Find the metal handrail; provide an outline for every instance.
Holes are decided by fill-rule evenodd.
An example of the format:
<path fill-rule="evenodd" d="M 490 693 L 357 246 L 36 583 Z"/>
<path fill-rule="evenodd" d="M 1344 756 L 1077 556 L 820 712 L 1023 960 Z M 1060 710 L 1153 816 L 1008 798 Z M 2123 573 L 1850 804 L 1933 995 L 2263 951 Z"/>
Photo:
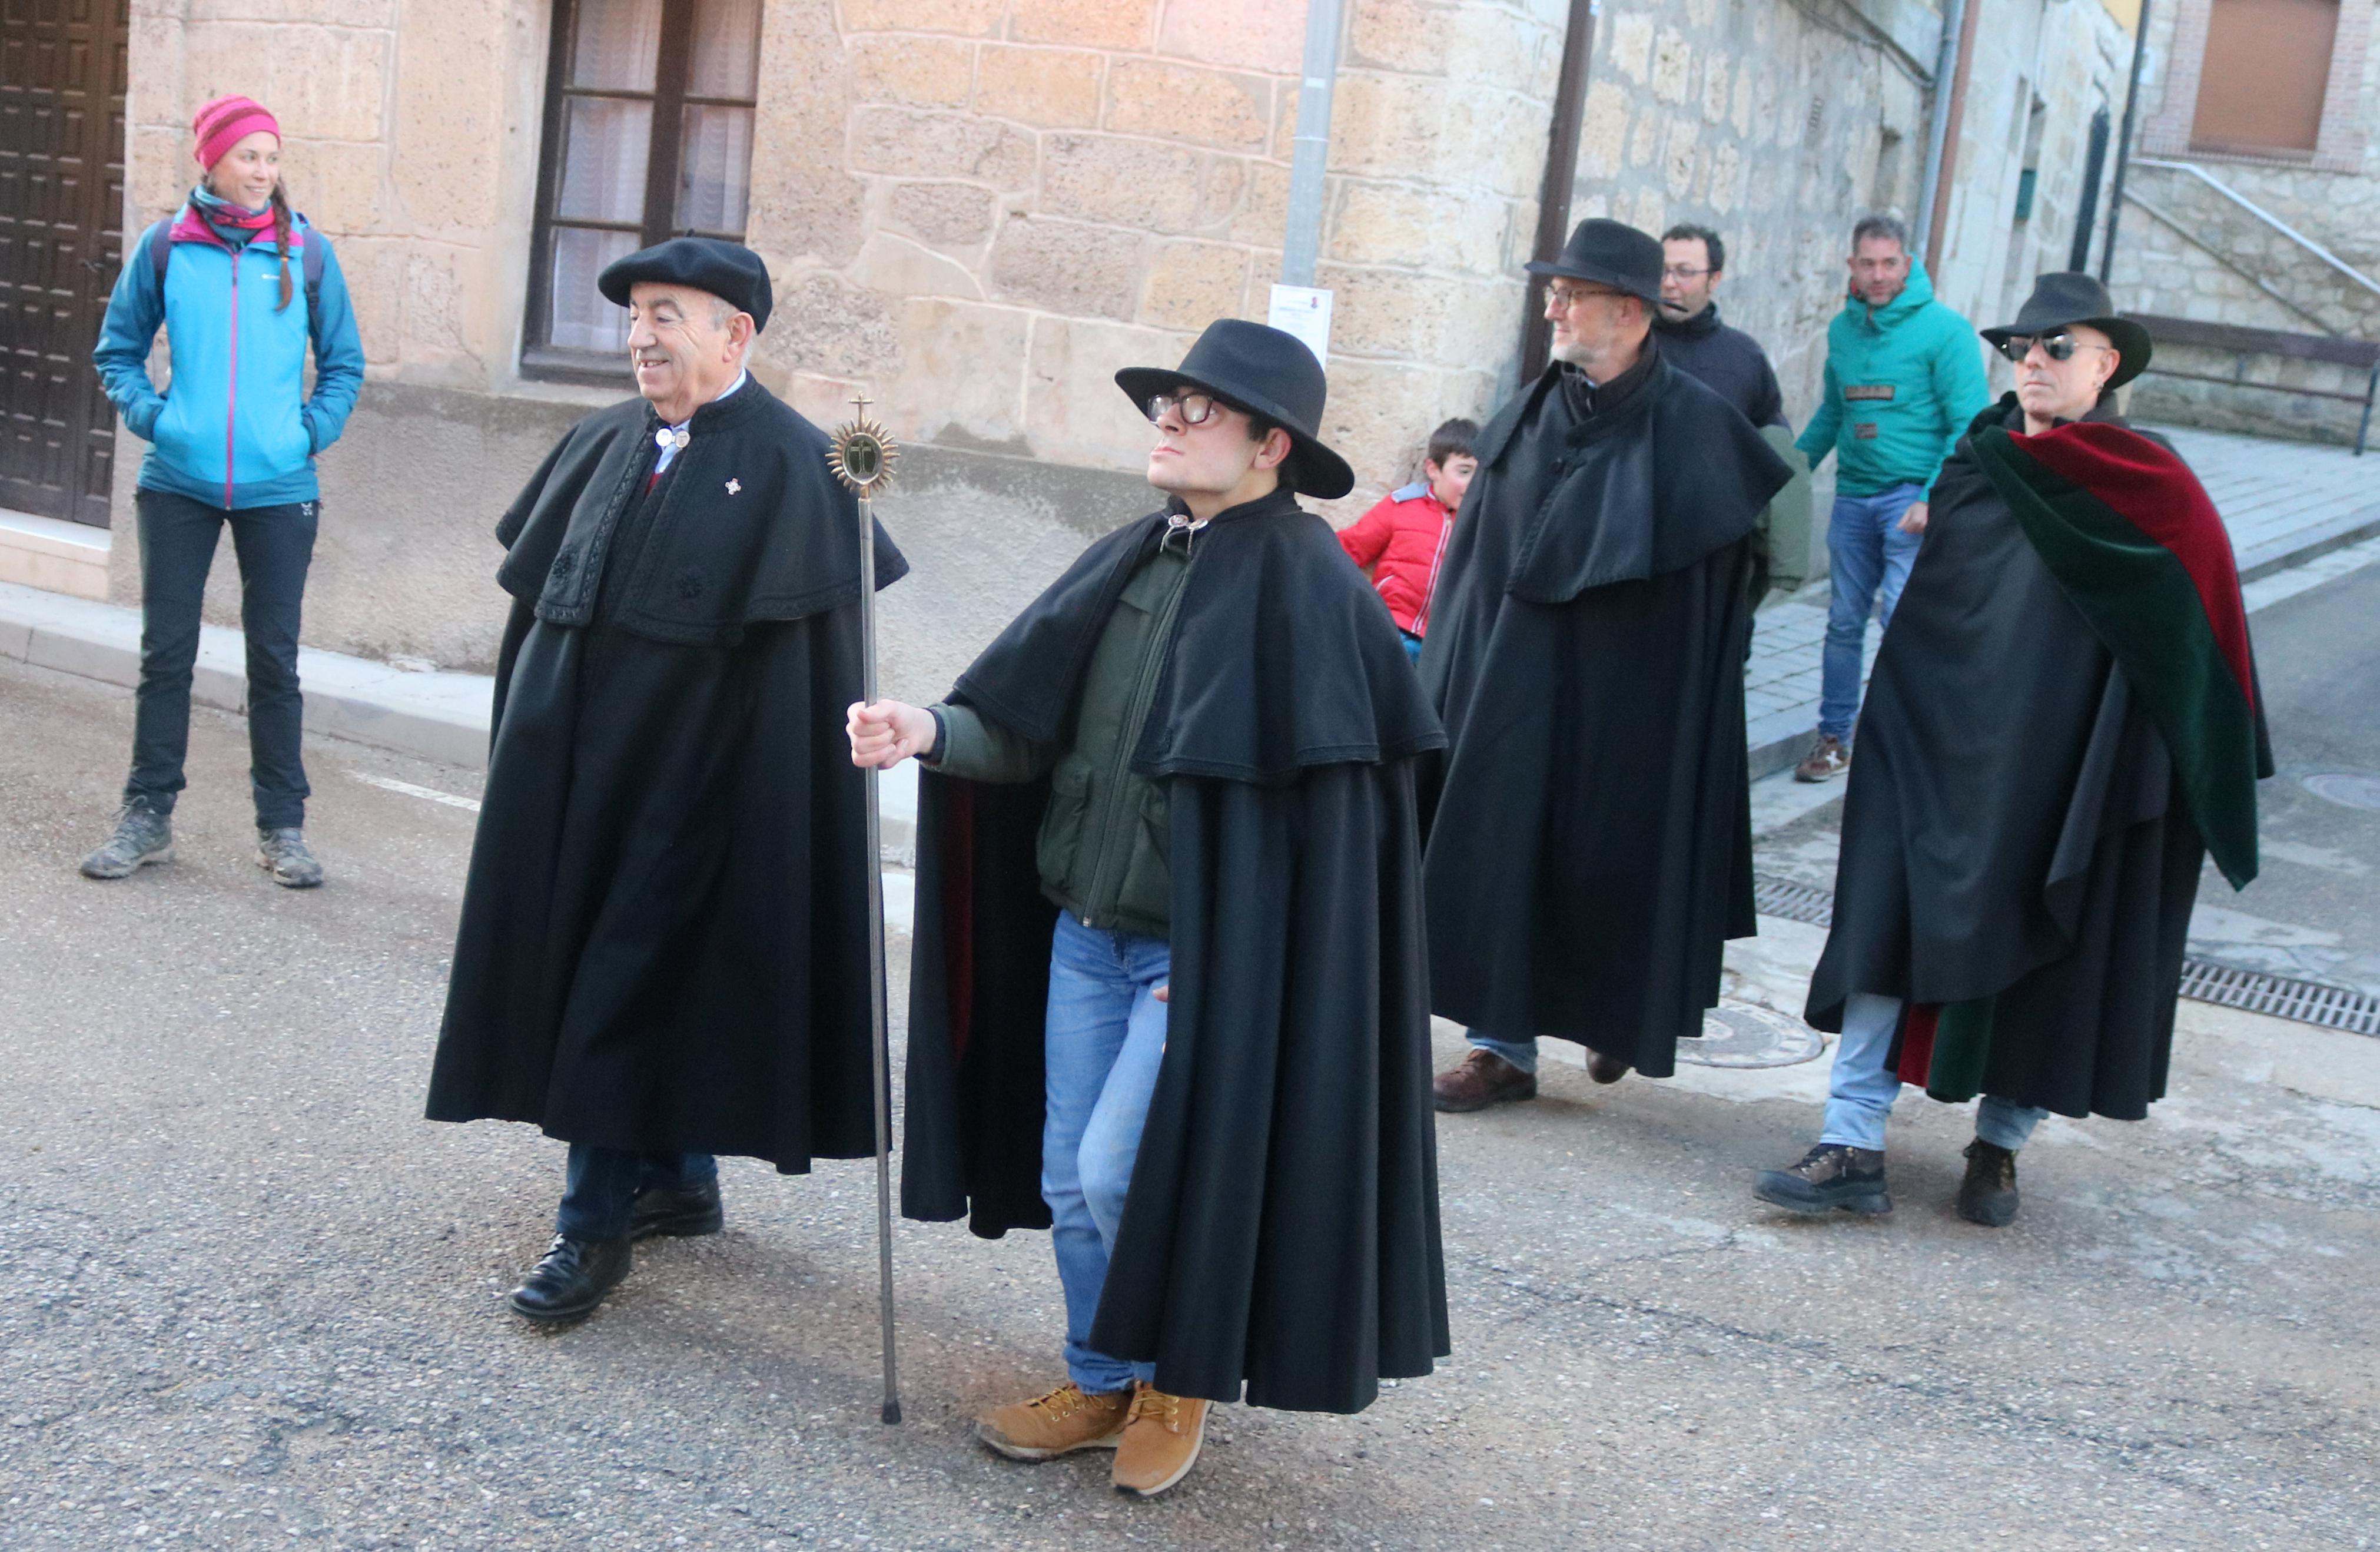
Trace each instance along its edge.
<path fill-rule="evenodd" d="M 2134 156 L 2131 164 L 2183 172 L 2190 174 L 2272 228 L 2374 295 L 2380 295 L 2380 283 L 2344 261 L 2325 246 L 2299 231 L 2230 188 L 2198 165 L 2187 162 Z"/>

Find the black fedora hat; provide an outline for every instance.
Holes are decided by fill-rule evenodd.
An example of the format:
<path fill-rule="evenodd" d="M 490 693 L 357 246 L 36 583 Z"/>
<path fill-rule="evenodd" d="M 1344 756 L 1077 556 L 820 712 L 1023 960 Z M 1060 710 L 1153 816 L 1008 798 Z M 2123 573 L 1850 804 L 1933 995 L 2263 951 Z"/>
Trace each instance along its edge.
<path fill-rule="evenodd" d="M 650 282 L 686 285 L 717 296 L 753 317 L 756 333 L 765 328 L 772 305 L 771 281 L 764 262 L 750 249 L 724 240 L 687 236 L 674 238 L 625 256 L 607 266 L 597 277 L 599 292 L 618 306 L 627 307 L 634 285 Z"/>
<path fill-rule="evenodd" d="M 1623 223 L 1593 217 L 1576 225 L 1558 258 L 1551 261 L 1532 261 L 1524 266 L 1531 275 L 1565 277 L 1600 283 L 1639 297 L 1653 307 L 1659 303 L 1664 257 L 1661 241 Z"/>
<path fill-rule="evenodd" d="M 2053 272 L 2041 273 L 2014 322 L 1979 331 L 1982 336 L 1998 347 L 2012 336 L 2034 336 L 2080 322 L 2107 333 L 2119 355 L 2119 365 L 2106 385 L 2110 390 L 2135 379 L 2149 362 L 2151 340 L 2144 327 L 2119 314 L 2106 287 L 2096 278 L 2080 272 Z"/>
<path fill-rule="evenodd" d="M 1324 370 L 1311 349 L 1291 333 L 1248 321 L 1226 318 L 1210 323 L 1175 369 L 1127 368 L 1114 373 L 1116 383 L 1144 411 L 1151 396 L 1171 387 L 1185 385 L 1202 389 L 1239 409 L 1277 422 L 1288 432 L 1293 443 L 1291 480 L 1296 491 L 1326 500 L 1345 496 L 1354 484 L 1352 469 L 1343 458 L 1320 441 L 1316 431 L 1325 405 L 1327 386 Z"/>

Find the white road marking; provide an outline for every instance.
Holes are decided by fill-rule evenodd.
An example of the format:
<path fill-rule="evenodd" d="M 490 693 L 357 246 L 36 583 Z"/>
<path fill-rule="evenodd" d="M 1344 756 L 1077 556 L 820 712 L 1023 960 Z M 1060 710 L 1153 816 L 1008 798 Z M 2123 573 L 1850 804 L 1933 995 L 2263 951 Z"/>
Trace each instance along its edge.
<path fill-rule="evenodd" d="M 459 808 L 476 813 L 482 807 L 480 800 L 350 769 L 346 773 L 360 782 L 389 791 Z"/>

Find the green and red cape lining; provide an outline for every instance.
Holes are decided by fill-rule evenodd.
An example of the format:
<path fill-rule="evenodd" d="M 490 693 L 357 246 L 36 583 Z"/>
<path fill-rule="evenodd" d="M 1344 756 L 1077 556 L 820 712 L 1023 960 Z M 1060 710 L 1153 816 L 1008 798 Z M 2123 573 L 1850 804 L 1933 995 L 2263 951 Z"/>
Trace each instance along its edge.
<path fill-rule="evenodd" d="M 2236 890 L 2254 878 L 2258 869 L 2255 782 L 2273 773 L 2232 546 L 2212 502 L 2184 462 L 2159 443 L 2113 423 L 2077 421 L 2027 437 L 1994 425 L 1978 429 L 1969 442 L 1979 463 L 2066 595 L 2109 651 L 2168 746 L 2185 802 L 2214 861 Z M 1966 1003 L 1911 1006 L 1901 1035 L 1899 1072 L 1939 1097 L 1962 1100 L 1979 1092 L 1991 1038 L 1992 998 Z"/>

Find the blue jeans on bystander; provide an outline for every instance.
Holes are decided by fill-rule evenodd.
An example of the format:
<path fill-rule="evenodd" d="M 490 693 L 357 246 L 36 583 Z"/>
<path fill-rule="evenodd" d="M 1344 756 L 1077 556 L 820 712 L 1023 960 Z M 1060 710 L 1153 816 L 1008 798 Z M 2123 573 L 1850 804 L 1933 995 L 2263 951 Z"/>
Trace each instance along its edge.
<path fill-rule="evenodd" d="M 1861 702 L 1866 624 L 1873 607 L 1886 628 L 1921 545 L 1922 535 L 1901 532 L 1897 524 L 1910 506 L 1925 497 L 1925 487 L 1906 482 L 1870 496 L 1836 496 L 1827 534 L 1830 573 L 1830 601 L 1823 651 L 1818 731 L 1850 746 Z"/>

